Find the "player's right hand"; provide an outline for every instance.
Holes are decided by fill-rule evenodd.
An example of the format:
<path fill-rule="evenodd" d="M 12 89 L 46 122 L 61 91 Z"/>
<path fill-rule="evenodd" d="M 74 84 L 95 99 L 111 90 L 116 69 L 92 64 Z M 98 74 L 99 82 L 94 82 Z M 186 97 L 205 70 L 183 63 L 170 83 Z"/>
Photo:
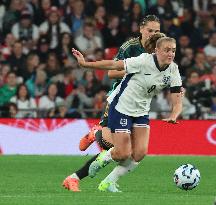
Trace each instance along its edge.
<path fill-rule="evenodd" d="M 73 48 L 72 49 L 72 53 L 75 57 L 77 59 L 78 63 L 80 66 L 84 66 L 85 62 L 84 55 L 83 57 L 82 53 L 77 50 Z"/>

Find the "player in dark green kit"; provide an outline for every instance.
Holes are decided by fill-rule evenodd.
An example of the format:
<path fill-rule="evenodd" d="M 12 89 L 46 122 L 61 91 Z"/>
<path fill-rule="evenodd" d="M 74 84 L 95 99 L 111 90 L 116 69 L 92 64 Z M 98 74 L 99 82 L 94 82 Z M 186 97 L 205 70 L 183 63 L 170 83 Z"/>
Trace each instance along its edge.
<path fill-rule="evenodd" d="M 159 38 L 163 36 L 163 34 L 155 36 L 155 42 L 153 43 L 147 40 L 151 36 L 156 33 L 160 32 L 160 22 L 158 18 L 154 15 L 149 15 L 144 18 L 140 25 L 140 30 L 141 36 L 137 38 L 130 39 L 121 46 L 114 60 L 122 60 L 127 58 L 139 56 L 141 54 L 147 52 L 152 53 L 155 47 L 156 41 Z M 106 150 L 113 146 L 112 144 L 113 142 L 111 137 L 111 133 L 107 126 L 108 120 L 108 113 L 109 105 L 107 104 L 102 118 L 100 122 L 100 126 L 96 125 L 89 133 L 89 134 L 84 137 L 80 140 L 80 150 L 83 151 L 87 149 L 96 139 L 101 148 Z M 63 185 L 67 189 L 75 192 L 79 191 L 79 181 L 88 175 L 88 171 L 90 164 L 97 158 L 97 154 L 89 160 L 83 167 L 75 172 L 64 180 Z M 117 80 L 113 85 L 111 90 L 109 93 L 113 91 L 121 81 L 125 74 L 125 72 L 123 71 L 112 70 L 108 72 L 109 78 Z"/>

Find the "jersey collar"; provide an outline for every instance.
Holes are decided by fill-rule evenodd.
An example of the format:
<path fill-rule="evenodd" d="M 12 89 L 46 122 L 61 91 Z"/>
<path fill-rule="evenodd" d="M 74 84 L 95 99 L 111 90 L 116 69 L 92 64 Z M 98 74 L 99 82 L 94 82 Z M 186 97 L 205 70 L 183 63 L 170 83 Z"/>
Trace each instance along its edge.
<path fill-rule="evenodd" d="M 163 68 L 160 68 L 157 58 L 156 54 L 153 54 L 153 58 L 156 66 L 157 68 L 160 72 L 165 71 L 169 66 L 168 64 L 165 68 L 161 69 Z"/>

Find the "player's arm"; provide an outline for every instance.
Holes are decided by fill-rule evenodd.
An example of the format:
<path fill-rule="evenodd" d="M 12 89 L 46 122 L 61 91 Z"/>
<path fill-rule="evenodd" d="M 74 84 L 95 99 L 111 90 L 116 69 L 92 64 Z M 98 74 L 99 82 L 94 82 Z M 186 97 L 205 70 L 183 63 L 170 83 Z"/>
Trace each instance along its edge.
<path fill-rule="evenodd" d="M 72 51 L 73 55 L 74 55 L 78 62 L 81 67 L 94 69 L 111 70 L 124 70 L 124 62 L 121 60 L 117 61 L 113 60 L 104 60 L 93 62 L 86 62 L 83 55 L 77 50 L 73 48 Z"/>
<path fill-rule="evenodd" d="M 131 57 L 130 54 L 129 54 L 127 49 L 123 48 L 124 46 L 128 41 L 120 47 L 118 52 L 115 57 L 114 60 L 123 60 L 127 58 L 130 58 Z M 125 71 L 113 70 L 109 70 L 108 73 L 108 77 L 111 79 L 116 79 L 123 78 L 126 73 Z"/>
<path fill-rule="evenodd" d="M 172 106 L 172 110 L 170 115 L 169 118 L 163 119 L 163 121 L 165 121 L 169 123 L 173 123 L 175 124 L 178 117 L 182 111 L 182 99 L 183 99 L 181 91 L 181 87 L 180 86 L 173 89 L 177 89 L 179 91 L 174 91 L 173 93 L 171 89 L 171 92 L 170 97 Z"/>
<path fill-rule="evenodd" d="M 120 70 L 122 71 L 116 70 L 109 70 L 108 72 L 108 76 L 110 79 L 114 79 L 117 78 L 115 79 L 123 78 L 126 73 L 125 70 Z"/>

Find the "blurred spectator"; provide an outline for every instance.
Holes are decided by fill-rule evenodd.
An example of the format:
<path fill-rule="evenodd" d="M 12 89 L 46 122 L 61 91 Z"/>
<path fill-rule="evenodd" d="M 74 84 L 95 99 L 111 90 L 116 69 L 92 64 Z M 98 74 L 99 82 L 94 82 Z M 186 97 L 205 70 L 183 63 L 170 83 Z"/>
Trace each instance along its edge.
<path fill-rule="evenodd" d="M 75 86 L 75 81 L 76 79 L 73 73 L 73 70 L 71 68 L 67 68 L 64 70 L 64 74 L 62 79 L 58 79 L 56 83 L 57 85 L 58 91 L 58 95 L 63 98 L 65 98 L 74 90 Z"/>
<path fill-rule="evenodd" d="M 190 40 L 189 36 L 183 34 L 183 35 L 180 36 L 177 42 L 177 46 L 176 51 L 175 59 L 177 62 L 179 64 L 183 56 L 185 56 L 185 49 L 192 46 L 190 44 Z"/>
<path fill-rule="evenodd" d="M 6 104 L 2 109 L 0 113 L 0 116 L 6 118 L 17 118 L 18 116 L 17 117 L 18 110 L 17 105 L 14 103 L 9 102 L 9 103 Z"/>
<path fill-rule="evenodd" d="M 199 76 L 201 76 L 205 74 L 210 74 L 211 72 L 211 68 L 207 61 L 207 59 L 205 53 L 201 52 L 197 52 L 195 55 L 195 64 L 193 65 L 191 70 L 188 70 L 189 73 L 192 70 L 194 70 L 198 72 L 199 74 Z"/>
<path fill-rule="evenodd" d="M 184 13 L 181 25 L 182 33 L 185 35 L 189 36 L 191 43 L 192 47 L 196 48 L 201 46 L 203 41 L 202 37 L 202 33 L 200 28 L 195 27 L 194 23 L 195 19 L 195 14 L 193 10 L 189 9 L 184 9 Z"/>
<path fill-rule="evenodd" d="M 0 1 L 0 31 L 2 31 L 3 27 L 3 18 L 5 14 L 6 10 L 6 8 L 3 1 L 1 0 Z"/>
<path fill-rule="evenodd" d="M 185 48 L 184 52 L 184 56 L 182 56 L 180 63 L 177 65 L 179 65 L 179 69 L 180 73 L 183 77 L 185 77 L 187 72 L 188 72 L 188 68 L 189 70 L 192 66 L 193 64 L 194 66 L 194 53 L 192 48 L 188 47 L 189 48 Z"/>
<path fill-rule="evenodd" d="M 47 35 L 41 35 L 38 41 L 37 50 L 38 56 L 39 54 L 40 63 L 44 65 L 46 64 L 48 57 L 50 49 L 49 48 L 49 43 L 50 43 Z"/>
<path fill-rule="evenodd" d="M 212 87 L 215 91 L 216 89 L 216 63 L 211 69 L 211 73 L 202 75 L 200 78 L 200 81 L 205 81 L 206 83 L 206 80 L 210 81 L 212 85 Z"/>
<path fill-rule="evenodd" d="M 37 26 L 32 22 L 32 17 L 30 13 L 26 10 L 24 11 L 22 11 L 19 22 L 14 24 L 11 30 L 12 33 L 16 39 L 16 40 L 20 40 L 26 43 L 26 47 L 28 50 L 32 50 L 36 44 L 39 37 L 39 30 Z"/>
<path fill-rule="evenodd" d="M 58 59 L 56 54 L 54 53 L 49 53 L 46 66 L 45 69 L 46 72 L 49 79 L 50 79 L 55 76 L 59 74 L 61 71 L 60 63 Z"/>
<path fill-rule="evenodd" d="M 60 5 L 61 5 L 59 1 L 59 0 L 31 0 L 29 1 L 27 1 L 27 5 L 28 9 L 30 12 L 33 18 L 33 22 L 38 26 L 47 18 L 49 11 L 49 10 L 51 7 L 52 6 L 56 6 L 61 8 Z M 60 1 L 62 2 L 63 0 L 60 0 Z M 63 1 L 67 1 L 65 0 Z"/>
<path fill-rule="evenodd" d="M 84 89 L 85 87 L 85 92 L 88 97 L 94 97 L 98 91 L 99 91 L 101 86 L 101 82 L 98 81 L 93 70 L 85 70 L 84 75 L 83 73 L 83 77 L 79 83 L 79 84 L 83 85 Z"/>
<path fill-rule="evenodd" d="M 51 7 L 49 11 L 48 19 L 40 25 L 39 29 L 41 34 L 45 34 L 49 37 L 50 43 L 50 48 L 52 49 L 56 49 L 59 43 L 60 35 L 60 34 L 64 32 L 69 32 L 70 34 L 70 30 L 68 26 L 63 22 L 61 22 L 61 17 L 58 9 L 56 8 L 58 7 Z"/>
<path fill-rule="evenodd" d="M 37 70 L 35 74 L 36 75 L 32 75 L 31 78 L 26 81 L 26 86 L 27 86 L 31 97 L 35 97 L 37 99 L 43 95 L 44 95 L 48 86 L 47 74 L 46 73 L 44 70 Z"/>
<path fill-rule="evenodd" d="M 39 24 L 40 15 L 39 17 L 40 13 L 39 15 L 40 9 L 40 0 L 33 0 L 26 2 L 26 5 L 27 9 L 31 15 L 32 19 L 32 22 L 38 26 L 40 23 Z"/>
<path fill-rule="evenodd" d="M 75 38 L 74 40 L 75 44 L 80 51 L 85 55 L 88 56 L 92 56 L 95 49 L 98 48 L 102 48 L 102 39 L 98 36 L 95 33 L 95 28 L 93 24 L 91 23 L 85 23 L 83 27 L 83 33 Z"/>
<path fill-rule="evenodd" d="M 25 81 L 31 77 L 35 72 L 36 70 L 39 66 L 39 58 L 37 54 L 35 53 L 30 53 L 27 57 L 25 67 L 23 67 L 22 72 L 22 76 L 24 80 Z"/>
<path fill-rule="evenodd" d="M 209 39 L 209 43 L 208 45 L 204 47 L 204 53 L 206 54 L 208 62 L 212 65 L 216 64 L 216 32 L 213 32 L 210 37 Z"/>
<path fill-rule="evenodd" d="M 209 9 L 210 15 L 214 18 L 215 22 L 215 27 L 216 25 L 216 1 L 214 0 L 212 0 L 211 5 L 210 3 Z"/>
<path fill-rule="evenodd" d="M 69 27 L 72 33 L 74 34 L 82 29 L 84 18 L 84 4 L 82 0 L 74 0 L 73 2 L 71 1 L 69 5 L 70 7 L 70 13 L 68 13 L 65 19 L 65 21 Z"/>
<path fill-rule="evenodd" d="M 1 87 L 6 83 L 8 71 L 9 73 L 11 69 L 10 68 L 9 64 L 6 63 L 8 62 L 2 62 L 0 65 L 0 87 Z"/>
<path fill-rule="evenodd" d="M 102 34 L 104 39 L 104 47 L 107 48 L 113 47 L 117 47 L 121 46 L 124 41 L 125 41 L 125 37 L 123 33 L 120 30 L 120 24 L 119 17 L 114 15 L 108 17 L 108 23 L 106 27 L 102 30 Z"/>
<path fill-rule="evenodd" d="M 200 21 L 201 20 L 209 16 L 210 14 L 208 10 L 210 2 L 211 1 L 197 0 L 193 0 L 193 9 L 196 13 L 196 19 L 195 24 L 198 25 Z"/>
<path fill-rule="evenodd" d="M 73 90 L 70 94 L 66 99 L 66 104 L 68 109 L 70 113 L 77 112 L 81 114 L 82 118 L 86 118 L 87 116 L 86 112 L 83 110 L 86 108 L 93 108 L 93 102 L 94 104 L 93 98 L 88 97 L 85 93 L 85 90 L 83 86 L 82 85 L 78 85 L 78 88 Z"/>
<path fill-rule="evenodd" d="M 66 104 L 63 102 L 60 103 L 56 105 L 58 106 L 54 109 L 54 108 L 50 110 L 49 114 L 48 112 L 48 117 L 53 118 L 81 118 L 81 115 L 77 112 L 75 111 L 71 113 L 68 112 Z"/>
<path fill-rule="evenodd" d="M 120 14 L 115 13 L 116 17 L 118 14 L 119 18 L 121 27 L 121 31 L 125 34 L 128 33 L 131 25 L 131 20 L 132 22 L 131 18 L 132 14 L 133 2 L 132 0 L 122 0 L 120 6 L 121 6 L 118 13 Z"/>
<path fill-rule="evenodd" d="M 72 48 L 76 48 L 76 46 L 73 42 L 72 34 L 64 32 L 66 33 L 62 33 L 60 39 L 60 43 L 58 49 L 58 55 L 60 58 L 62 62 L 65 67 L 69 66 L 73 66 L 74 65 L 76 61 L 72 54 L 71 50 Z"/>
<path fill-rule="evenodd" d="M 167 13 L 172 13 L 174 12 L 172 6 L 172 5 L 169 0 L 157 0 L 157 3 L 149 8 L 147 12 L 147 14 L 150 14 L 158 16 L 159 18 L 163 18 L 163 16 Z"/>
<path fill-rule="evenodd" d="M 137 23 L 141 22 L 142 18 L 143 18 L 142 13 L 142 8 L 139 2 L 135 2 L 133 5 L 132 9 L 131 20 L 133 22 L 139 22 Z"/>
<path fill-rule="evenodd" d="M 19 76 L 22 76 L 22 72 L 24 68 L 25 64 L 26 57 L 23 53 L 23 47 L 22 42 L 18 41 L 16 41 L 13 46 L 12 50 L 12 54 L 8 59 L 9 65 L 10 63 L 11 69 L 12 71 L 17 72 L 15 73 Z"/>
<path fill-rule="evenodd" d="M 129 37 L 128 35 L 128 39 L 135 38 L 139 37 L 140 35 L 140 31 L 139 24 L 137 22 L 133 21 L 131 25 Z"/>
<path fill-rule="evenodd" d="M 18 109 L 16 104 L 14 103 L 9 103 L 8 106 L 8 115 L 9 113 L 8 118 L 17 118 L 18 116 Z"/>
<path fill-rule="evenodd" d="M 11 98 L 12 97 L 16 94 L 17 82 L 16 74 L 15 73 L 10 71 L 9 73 L 8 71 L 7 77 L 6 84 L 1 87 L 0 90 L 0 106 L 2 106 L 9 102 Z"/>
<path fill-rule="evenodd" d="M 178 27 L 175 25 L 174 24 L 174 19 L 176 16 L 172 13 L 165 13 L 162 17 L 162 27 L 161 32 L 166 33 L 167 36 L 174 38 L 178 41 L 179 37 L 182 35 L 182 31 L 180 27 Z"/>
<path fill-rule="evenodd" d="M 52 1 L 50 0 L 40 0 L 39 5 L 38 17 L 35 22 L 38 26 L 48 17 L 48 14 L 52 5 Z"/>
<path fill-rule="evenodd" d="M 201 20 L 199 25 L 202 37 L 202 41 L 201 43 L 203 44 L 200 44 L 202 47 L 206 45 L 206 43 L 207 45 L 210 37 L 211 37 L 212 33 L 216 31 L 215 24 L 215 19 L 213 17 L 209 16 Z"/>
<path fill-rule="evenodd" d="M 211 97 L 212 93 L 210 87 L 211 89 L 211 85 L 209 83 L 201 82 L 200 81 L 199 73 L 196 71 L 191 71 L 188 76 L 187 82 L 186 85 L 186 91 L 187 89 L 186 95 L 191 103 L 195 105 L 196 109 L 196 114 L 197 118 L 201 117 L 201 113 L 203 109 L 208 108 L 210 108 L 211 104 Z"/>
<path fill-rule="evenodd" d="M 92 113 L 92 117 L 96 118 L 100 118 L 102 116 L 102 112 L 104 108 L 106 100 L 106 92 L 102 90 L 96 94 L 94 101 L 94 107 L 93 107 L 96 111 Z"/>
<path fill-rule="evenodd" d="M 56 108 L 57 104 L 63 102 L 63 99 L 61 97 L 57 96 L 58 91 L 57 87 L 55 83 L 51 83 L 48 87 L 47 90 L 47 94 L 42 96 L 39 101 L 39 109 L 41 109 L 45 111 L 46 110 L 48 110 L 52 108 Z M 44 113 L 45 115 L 46 117 L 46 113 Z"/>
<path fill-rule="evenodd" d="M 216 94 L 214 93 L 211 100 L 212 100 L 211 111 L 215 113 L 216 113 Z"/>
<path fill-rule="evenodd" d="M 159 111 L 161 115 L 162 118 L 166 118 L 167 117 L 170 110 L 171 110 L 170 97 L 170 92 L 167 91 L 169 90 L 164 90 L 164 92 L 163 92 L 158 95 L 157 95 L 156 99 L 156 103 L 158 106 L 157 111 Z"/>
<path fill-rule="evenodd" d="M 22 0 L 11 0 L 9 8 L 5 13 L 4 17 L 3 18 L 3 33 L 6 34 L 10 32 L 11 31 L 11 27 L 12 27 L 14 23 L 18 22 L 20 16 L 20 12 L 24 9 L 25 5 L 25 2 Z"/>
<path fill-rule="evenodd" d="M 182 18 L 183 16 L 184 4 L 184 0 L 171 0 L 170 2 L 172 6 L 173 11 L 177 16 L 178 18 Z"/>
<path fill-rule="evenodd" d="M 183 107 L 181 115 L 183 119 L 196 119 L 196 109 L 195 105 L 192 104 L 186 96 L 184 96 L 183 101 Z M 187 92 L 186 90 L 185 94 Z"/>
<path fill-rule="evenodd" d="M 65 16 L 70 15 L 68 14 L 72 13 L 73 9 L 74 0 L 66 0 L 66 2 L 64 6 L 64 11 L 63 12 Z"/>
<path fill-rule="evenodd" d="M 36 104 L 35 99 L 31 98 L 28 91 L 27 86 L 24 84 L 19 84 L 17 88 L 16 95 L 11 98 L 10 101 L 11 102 L 16 104 L 18 109 L 17 117 L 20 118 L 35 117 L 37 116 L 35 110 L 33 110 L 37 108 Z"/>
<path fill-rule="evenodd" d="M 106 25 L 106 10 L 104 6 L 98 6 L 96 10 L 94 15 L 94 19 L 96 24 L 96 28 L 101 31 Z"/>
<path fill-rule="evenodd" d="M 0 47 L 0 51 L 2 55 L 2 60 L 7 60 L 11 54 L 12 53 L 12 49 L 15 42 L 15 37 L 10 33 L 8 33 L 5 38 L 3 43 Z"/>
<path fill-rule="evenodd" d="M 95 58 L 91 60 L 95 61 L 99 61 L 104 59 L 105 58 L 104 51 L 103 49 L 97 48 L 99 49 L 95 49 L 94 54 L 94 56 Z M 101 81 L 103 81 L 105 74 L 107 74 L 107 71 L 99 69 L 97 70 L 95 70 L 95 74 L 97 79 Z"/>
<path fill-rule="evenodd" d="M 85 14 L 88 16 L 93 17 L 96 12 L 96 11 L 99 6 L 104 6 L 104 0 L 90 0 L 86 2 L 85 10 Z"/>

